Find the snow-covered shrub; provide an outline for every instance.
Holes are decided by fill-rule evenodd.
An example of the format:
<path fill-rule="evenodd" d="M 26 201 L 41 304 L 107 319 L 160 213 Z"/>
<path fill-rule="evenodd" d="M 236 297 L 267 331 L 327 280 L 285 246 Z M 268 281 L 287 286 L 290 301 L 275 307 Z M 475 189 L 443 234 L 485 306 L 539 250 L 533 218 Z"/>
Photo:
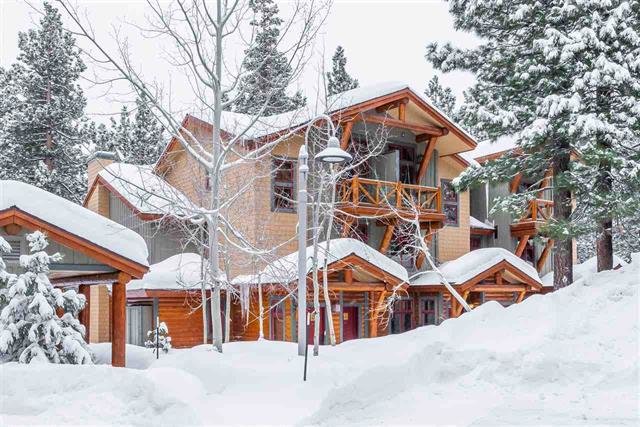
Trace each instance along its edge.
<path fill-rule="evenodd" d="M 31 363 L 31 361 L 76 364 L 92 364 L 92 357 L 90 351 L 84 339 L 85 329 L 76 317 L 85 305 L 85 297 L 73 290 L 64 291 L 53 287 L 48 277 L 50 262 L 60 260 L 60 254 L 48 255 L 44 250 L 48 244 L 44 234 L 38 231 L 26 236 L 32 253 L 20 256 L 20 265 L 25 271 L 21 275 L 8 275 L 7 304 L 0 313 L 0 361 L 18 361 L 22 363 Z M 60 318 L 55 309 L 60 309 L 65 312 Z"/>
<path fill-rule="evenodd" d="M 0 313 L 7 304 L 8 302 L 8 285 L 13 275 L 9 274 L 6 270 L 6 265 L 0 255 Z M 11 251 L 11 247 L 5 239 L 0 236 L 0 253 L 6 253 Z"/>
<path fill-rule="evenodd" d="M 172 348 L 171 343 L 171 338 L 168 334 L 168 327 L 164 322 L 160 322 L 157 329 L 158 333 L 156 339 L 156 329 L 153 329 L 147 332 L 147 340 L 145 343 L 145 347 L 149 348 L 153 348 L 155 353 L 156 346 L 166 354 Z"/>

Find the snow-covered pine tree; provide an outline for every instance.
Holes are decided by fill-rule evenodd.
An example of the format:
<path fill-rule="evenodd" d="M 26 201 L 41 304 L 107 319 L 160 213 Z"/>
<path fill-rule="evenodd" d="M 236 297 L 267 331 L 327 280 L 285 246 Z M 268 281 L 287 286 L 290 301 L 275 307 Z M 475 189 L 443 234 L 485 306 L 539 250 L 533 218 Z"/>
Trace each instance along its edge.
<path fill-rule="evenodd" d="M 145 343 L 145 347 L 154 349 L 154 353 L 157 349 L 161 349 L 164 353 L 168 353 L 172 347 L 171 343 L 171 339 L 168 328 L 165 322 L 160 322 L 157 329 L 152 329 L 147 332 L 147 340 Z"/>
<path fill-rule="evenodd" d="M 342 46 L 337 46 L 336 50 L 332 58 L 332 68 L 330 72 L 327 72 L 327 87 L 328 95 L 333 95 L 357 88 L 359 85 L 358 80 L 350 76 L 346 70 L 347 59 L 344 50 Z"/>
<path fill-rule="evenodd" d="M 91 152 L 100 151 L 107 151 L 112 152 L 116 149 L 113 145 L 113 136 L 111 131 L 105 124 L 101 123 L 97 124 L 96 122 L 90 121 L 83 126 L 82 135 L 88 147 Z"/>
<path fill-rule="evenodd" d="M 8 302 L 8 286 L 14 275 L 8 273 L 6 269 L 6 265 L 0 255 L 0 313 L 7 304 Z M 7 253 L 11 251 L 11 247 L 5 239 L 0 236 L 0 253 Z"/>
<path fill-rule="evenodd" d="M 148 101 L 143 98 L 136 98 L 136 109 L 130 143 L 127 151 L 126 149 L 126 161 L 130 163 L 139 164 L 152 164 L 157 161 L 164 147 L 164 129 L 153 114 L 149 106 Z"/>
<path fill-rule="evenodd" d="M 86 190 L 84 156 L 81 147 L 83 143 L 79 129 L 80 122 L 83 117 L 86 100 L 77 82 L 85 67 L 73 37 L 63 29 L 60 15 L 56 9 L 45 2 L 44 14 L 37 28 L 19 34 L 19 53 L 16 62 L 6 71 L 1 83 L 11 87 L 1 90 L 12 94 L 11 108 L 3 114 L 0 129 L 0 152 L 4 153 L 0 160 L 0 179 L 17 179 L 32 184 L 73 201 L 79 202 Z"/>
<path fill-rule="evenodd" d="M 624 165 L 619 152 L 614 148 L 620 136 L 637 132 L 639 63 L 638 58 L 638 1 L 613 0 L 605 2 L 552 0 L 541 2 L 522 0 L 513 2 L 466 0 L 452 0 L 449 5 L 457 28 L 476 33 L 482 41 L 478 48 L 458 49 L 449 44 L 429 44 L 426 55 L 440 71 L 464 70 L 474 72 L 478 82 L 466 93 L 466 103 L 459 109 L 464 121 L 494 139 L 503 135 L 514 135 L 518 149 L 481 168 L 472 168 L 457 181 L 462 189 L 478 182 L 505 181 L 521 172 L 528 176 L 541 179 L 549 166 L 553 168 L 553 185 L 554 217 L 545 230 L 555 241 L 554 252 L 555 288 L 565 286 L 572 282 L 572 238 L 580 232 L 580 226 L 572 216 L 572 190 L 576 192 L 585 181 L 594 177 L 594 165 Z M 603 211 L 622 208 L 606 186 L 601 186 L 599 195 L 608 207 Z M 583 157 L 585 168 L 571 162 L 571 156 L 578 153 L 593 156 L 593 162 Z M 501 206 L 514 208 L 523 201 L 523 195 L 502 200 Z M 605 104 L 614 109 L 609 115 L 596 105 L 605 95 L 611 99 Z M 621 175 L 633 177 L 638 165 L 627 161 L 627 170 Z M 524 198 L 534 198 L 537 188 L 531 188 Z"/>
<path fill-rule="evenodd" d="M 236 112 L 251 114 L 261 113 L 266 116 L 289 111 L 302 107 L 306 104 L 306 99 L 299 91 L 290 97 L 286 91 L 291 79 L 292 69 L 285 55 L 277 50 L 280 39 L 280 26 L 283 21 L 278 15 L 279 9 L 273 0 L 250 0 L 249 4 L 254 14 L 254 19 L 249 24 L 255 28 L 255 40 L 245 52 L 244 68 L 247 73 L 240 80 L 234 108 Z"/>
<path fill-rule="evenodd" d="M 85 297 L 73 290 L 64 291 L 53 287 L 48 278 L 50 262 L 61 259 L 60 254 L 48 255 L 44 250 L 48 244 L 43 232 L 37 231 L 26 236 L 31 250 L 31 255 L 21 255 L 19 264 L 26 272 L 10 278 L 7 296 L 9 302 L 0 313 L 0 361 L 17 361 L 21 363 L 42 362 L 73 364 L 92 364 L 91 352 L 83 338 L 85 330 L 77 318 L 78 313 L 85 307 Z M 56 312 L 58 308 L 65 311 L 61 318 Z"/>
<path fill-rule="evenodd" d="M 436 107 L 444 112 L 451 118 L 455 117 L 456 105 L 456 98 L 451 88 L 442 86 L 438 78 L 435 74 L 428 83 L 425 94 L 433 103 Z"/>

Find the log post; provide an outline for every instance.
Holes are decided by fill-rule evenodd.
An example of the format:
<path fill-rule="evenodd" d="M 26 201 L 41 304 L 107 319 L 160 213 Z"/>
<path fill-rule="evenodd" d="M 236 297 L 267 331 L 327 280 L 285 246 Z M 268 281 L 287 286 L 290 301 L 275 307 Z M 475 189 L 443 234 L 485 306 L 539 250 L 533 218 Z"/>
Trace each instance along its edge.
<path fill-rule="evenodd" d="M 390 225 L 387 225 L 382 239 L 379 251 L 383 254 L 385 254 L 388 249 L 391 242 L 393 236 L 394 226 L 393 224 L 388 224 Z"/>
<path fill-rule="evenodd" d="M 85 340 L 88 344 L 90 341 L 90 289 L 90 285 L 79 285 L 79 293 L 85 297 L 85 306 L 83 310 L 79 312 L 78 318 L 80 322 L 85 328 Z"/>
<path fill-rule="evenodd" d="M 436 141 L 437 137 L 431 137 L 428 141 L 424 151 L 422 159 L 419 166 L 418 175 L 417 173 L 415 184 L 419 185 L 421 180 L 425 175 L 427 170 L 436 145 Z"/>
<path fill-rule="evenodd" d="M 112 339 L 112 366 L 117 367 L 125 367 L 126 355 L 126 286 L 132 277 L 124 273 L 119 273 L 117 282 L 112 285 L 112 296 L 111 315 L 112 321 L 111 325 L 112 329 L 111 333 Z"/>
<path fill-rule="evenodd" d="M 517 246 L 515 253 L 516 256 L 521 257 L 526 247 L 526 245 L 529 239 L 529 235 L 526 235 L 522 236 Z"/>
<path fill-rule="evenodd" d="M 450 317 L 453 318 L 459 317 L 457 315 L 458 309 L 457 311 L 458 302 L 454 296 L 452 294 L 450 297 Z"/>
<path fill-rule="evenodd" d="M 536 264 L 536 268 L 538 272 L 539 274 L 545 264 L 552 247 L 554 243 L 554 239 L 548 239 L 544 248 Z"/>

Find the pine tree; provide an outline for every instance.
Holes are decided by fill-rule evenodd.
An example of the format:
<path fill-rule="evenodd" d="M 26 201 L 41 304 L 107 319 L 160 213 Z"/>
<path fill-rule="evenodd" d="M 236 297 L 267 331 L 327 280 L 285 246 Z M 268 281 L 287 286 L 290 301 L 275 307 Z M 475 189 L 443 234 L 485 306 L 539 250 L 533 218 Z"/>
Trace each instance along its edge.
<path fill-rule="evenodd" d="M 299 92 L 291 96 L 287 95 L 286 91 L 291 79 L 292 69 L 287 59 L 278 49 L 280 34 L 279 28 L 283 21 L 278 16 L 279 9 L 273 0 L 250 0 L 249 4 L 254 14 L 254 18 L 250 24 L 256 31 L 254 43 L 245 52 L 244 69 L 246 73 L 240 80 L 238 92 L 235 103 L 235 111 L 248 114 L 259 114 L 266 116 L 289 111 L 302 107 L 306 104 L 306 98 Z"/>
<path fill-rule="evenodd" d="M 452 118 L 455 118 L 456 106 L 456 98 L 451 88 L 442 86 L 439 81 L 438 77 L 435 74 L 428 83 L 427 89 L 425 90 L 425 94 L 436 107 Z"/>
<path fill-rule="evenodd" d="M 63 291 L 53 287 L 48 278 L 50 262 L 60 260 L 60 254 L 48 255 L 44 250 L 48 244 L 43 232 L 37 231 L 26 236 L 31 250 L 31 255 L 22 255 L 19 262 L 25 272 L 16 277 L 11 277 L 7 296 L 9 301 L 0 314 L 0 361 L 19 361 L 20 363 L 45 362 L 73 364 L 92 364 L 91 353 L 83 337 L 85 330 L 76 317 L 85 306 L 85 297 L 72 290 Z M 64 313 L 61 318 L 56 314 L 56 309 L 63 309 Z"/>
<path fill-rule="evenodd" d="M 621 176 L 629 177 L 632 182 L 624 188 L 634 188 L 638 173 L 637 162 L 626 160 L 619 150 L 623 136 L 637 142 L 638 116 L 638 97 L 640 66 L 638 62 L 638 1 L 613 0 L 609 2 L 549 0 L 542 2 L 523 0 L 513 2 L 465 0 L 452 0 L 449 7 L 458 29 L 475 32 L 483 41 L 477 48 L 463 50 L 449 45 L 428 45 L 427 56 L 440 71 L 464 70 L 474 72 L 478 82 L 467 92 L 467 103 L 460 108 L 464 120 L 493 139 L 503 135 L 513 135 L 519 148 L 482 168 L 473 168 L 458 180 L 461 189 L 480 182 L 508 180 L 520 172 L 529 177 L 541 179 L 549 165 L 553 171 L 554 219 L 548 223 L 545 231 L 555 240 L 554 255 L 555 287 L 565 286 L 572 282 L 572 238 L 580 233 L 581 227 L 572 216 L 572 191 L 586 195 L 583 184 L 602 172 L 611 179 Z M 613 211 L 628 211 L 628 204 L 637 203 L 637 197 L 620 197 L 602 184 L 598 189 L 597 218 L 604 218 Z M 514 207 L 525 198 L 534 198 L 536 190 L 532 188 L 527 194 L 505 199 L 500 205 Z M 571 155 L 582 153 L 580 163 L 571 161 Z M 623 166 L 615 175 L 605 172 Z M 577 197 L 578 204 L 585 203 L 585 198 Z"/>
<path fill-rule="evenodd" d="M 154 353 L 157 349 L 161 349 L 164 353 L 168 353 L 172 347 L 171 343 L 171 339 L 168 328 L 165 322 L 160 322 L 157 329 L 149 330 L 147 333 L 147 341 L 145 341 L 145 347 L 154 349 Z"/>
<path fill-rule="evenodd" d="M 4 112 L 0 126 L 0 175 L 1 179 L 19 179 L 76 202 L 80 201 L 86 189 L 84 159 L 81 148 L 83 143 L 79 129 L 86 102 L 84 95 L 77 82 L 85 67 L 73 37 L 63 29 L 60 15 L 56 9 L 45 2 L 44 14 L 37 28 L 19 34 L 19 53 L 16 63 L 4 72 L 2 93 L 9 93 L 12 98 L 9 110 Z"/>
<path fill-rule="evenodd" d="M 14 279 L 14 275 L 8 273 L 6 269 L 6 265 L 0 256 L 0 313 L 7 304 L 8 302 L 8 286 L 10 282 Z M 5 239 L 0 236 L 0 253 L 7 253 L 11 251 L 11 247 Z"/>
<path fill-rule="evenodd" d="M 136 109 L 129 147 L 126 151 L 126 156 L 127 162 L 137 164 L 151 164 L 157 161 L 164 147 L 164 129 L 150 110 L 149 105 L 144 99 L 138 98 L 136 101 Z"/>
<path fill-rule="evenodd" d="M 347 59 L 344 50 L 342 46 L 338 46 L 332 58 L 332 69 L 327 75 L 328 84 L 327 85 L 328 95 L 333 95 L 357 88 L 359 85 L 358 80 L 351 77 L 346 70 Z"/>

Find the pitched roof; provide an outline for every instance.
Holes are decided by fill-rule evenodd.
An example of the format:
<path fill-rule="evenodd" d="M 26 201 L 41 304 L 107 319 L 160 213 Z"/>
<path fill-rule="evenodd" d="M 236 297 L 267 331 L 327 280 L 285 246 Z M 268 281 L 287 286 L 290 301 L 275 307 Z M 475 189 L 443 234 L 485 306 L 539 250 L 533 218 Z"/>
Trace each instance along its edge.
<path fill-rule="evenodd" d="M 117 195 L 136 213 L 148 219 L 165 216 L 185 216 L 198 210 L 197 206 L 183 193 L 171 185 L 161 177 L 155 174 L 151 165 L 136 165 L 124 163 L 112 163 L 98 173 L 98 178 L 92 185 L 91 191 L 99 182 Z"/>
<path fill-rule="evenodd" d="M 151 265 L 149 271 L 140 279 L 130 281 L 127 287 L 127 291 L 144 290 L 199 290 L 202 258 L 198 254 L 192 253 L 182 253 L 170 257 L 158 263 Z"/>
<path fill-rule="evenodd" d="M 52 232 L 62 232 L 75 237 L 82 242 L 105 250 L 115 257 L 121 257 L 143 267 L 148 267 L 148 255 L 147 246 L 143 238 L 135 232 L 109 219 L 70 201 L 34 186 L 19 181 L 3 180 L 0 184 L 0 213 L 9 213 L 13 211 L 20 216 L 20 221 L 28 221 L 31 225 L 38 224 L 48 228 Z"/>
<path fill-rule="evenodd" d="M 479 220 L 472 216 L 470 216 L 470 227 L 473 228 L 489 230 L 495 230 L 495 226 L 486 223 Z"/>
<path fill-rule="evenodd" d="M 541 285 L 541 280 L 535 268 L 514 254 L 502 248 L 484 248 L 472 251 L 454 260 L 442 264 L 439 268 L 446 279 L 452 284 L 460 285 L 472 279 L 502 262 L 506 262 L 514 268 L 520 271 L 530 279 L 535 282 Z M 440 279 L 437 273 L 431 271 L 427 271 L 410 280 L 410 285 L 415 286 L 436 285 L 440 285 Z"/>
<path fill-rule="evenodd" d="M 401 265 L 361 241 L 350 238 L 331 239 L 329 253 L 326 249 L 326 242 L 319 243 L 318 265 L 323 266 L 326 258 L 329 265 L 353 255 L 391 275 L 401 282 L 406 282 L 408 278 L 407 270 Z M 249 276 L 245 275 L 236 277 L 231 283 L 235 284 L 242 284 L 265 283 L 289 283 L 297 280 L 298 268 L 298 252 L 296 251 L 273 262 L 256 275 Z M 312 268 L 313 245 L 306 248 L 306 274 L 310 273 Z"/>

